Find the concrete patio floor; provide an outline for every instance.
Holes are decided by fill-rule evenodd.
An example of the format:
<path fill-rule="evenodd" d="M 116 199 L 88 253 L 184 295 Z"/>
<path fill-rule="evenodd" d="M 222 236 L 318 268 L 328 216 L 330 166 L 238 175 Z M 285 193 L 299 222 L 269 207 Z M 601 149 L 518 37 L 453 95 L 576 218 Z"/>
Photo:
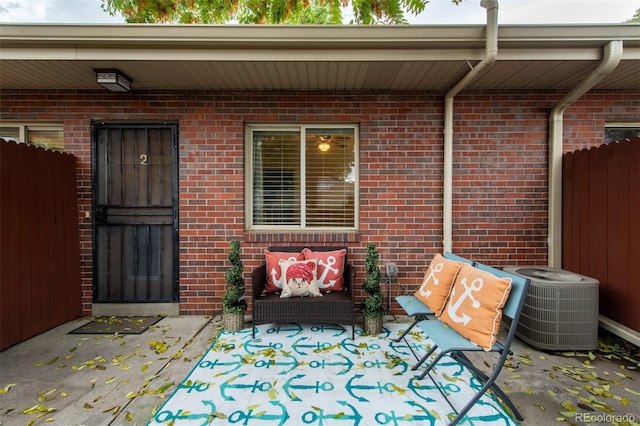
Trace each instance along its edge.
<path fill-rule="evenodd" d="M 71 321 L 0 352 L 0 425 L 36 425 L 48 423 L 65 426 L 144 425 L 151 419 L 155 408 L 161 405 L 209 347 L 222 326 L 220 317 L 185 316 L 164 318 L 144 333 L 137 335 L 80 335 L 67 333 L 89 322 L 90 317 Z M 517 338 L 508 368 L 503 369 L 498 381 L 524 416 L 523 426 L 541 426 L 567 423 L 572 424 L 640 424 L 640 372 L 637 349 L 632 347 L 631 356 L 599 351 L 579 351 L 565 354 L 537 351 Z M 470 357 L 478 366 L 493 362 L 488 355 L 480 354 Z M 629 350 L 627 346 L 614 342 L 610 347 Z"/>

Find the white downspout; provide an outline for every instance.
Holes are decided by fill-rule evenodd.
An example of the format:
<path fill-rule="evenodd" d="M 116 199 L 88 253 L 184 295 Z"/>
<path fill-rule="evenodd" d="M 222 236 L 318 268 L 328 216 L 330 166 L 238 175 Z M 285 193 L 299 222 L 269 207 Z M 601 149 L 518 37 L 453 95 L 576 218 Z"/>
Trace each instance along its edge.
<path fill-rule="evenodd" d="M 444 113 L 444 164 L 443 187 L 443 251 L 452 251 L 452 222 L 453 150 L 453 104 L 455 96 L 496 61 L 498 50 L 498 0 L 481 0 L 480 5 L 487 9 L 486 40 L 485 57 L 474 67 L 452 88 L 445 94 Z"/>
<path fill-rule="evenodd" d="M 604 48 L 602 60 L 598 67 L 593 71 L 577 86 L 555 104 L 550 113 L 549 120 L 549 169 L 548 218 L 549 222 L 548 251 L 548 266 L 556 268 L 562 268 L 562 168 L 563 134 L 563 115 L 567 107 L 581 97 L 617 67 L 622 56 L 623 48 L 623 41 L 610 41 Z"/>

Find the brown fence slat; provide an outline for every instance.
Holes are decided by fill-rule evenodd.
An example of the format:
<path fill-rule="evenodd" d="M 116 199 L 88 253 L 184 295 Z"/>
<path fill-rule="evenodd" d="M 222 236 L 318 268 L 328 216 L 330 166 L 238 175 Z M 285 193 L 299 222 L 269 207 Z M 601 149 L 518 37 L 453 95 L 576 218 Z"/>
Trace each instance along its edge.
<path fill-rule="evenodd" d="M 18 308 L 20 304 L 20 270 L 16 267 L 8 267 L 8 265 L 18 265 L 20 260 L 20 230 L 18 226 L 12 226 L 17 223 L 20 216 L 20 208 L 16 200 L 20 189 L 16 183 L 19 179 L 19 174 L 16 165 L 16 160 L 19 154 L 17 144 L 0 143 L 1 172 L 0 177 L 2 181 L 0 185 L 1 194 L 0 213 L 1 220 L 0 245 L 2 250 L 0 254 L 0 300 L 2 307 L 0 312 L 2 316 L 0 342 L 3 348 L 20 341 L 22 334 L 20 312 Z"/>
<path fill-rule="evenodd" d="M 607 305 L 602 306 L 601 311 L 602 314 L 617 321 L 620 316 L 615 313 L 618 307 L 614 304 L 615 298 L 615 282 L 618 278 L 620 254 L 618 245 L 617 245 L 619 229 L 616 223 L 612 222 L 607 236 L 606 245 L 602 248 L 606 251 L 608 266 L 608 271 L 607 275 L 602 277 L 601 282 L 605 282 L 606 293 L 605 300 L 609 301 Z M 615 218 L 618 207 L 618 198 L 621 194 L 614 188 L 617 181 L 618 168 L 616 151 L 617 144 L 613 144 L 610 152 L 607 158 L 607 183 L 609 190 L 607 196 L 607 217 L 609 222 L 611 218 Z"/>
<path fill-rule="evenodd" d="M 75 158 L 69 155 L 12 142 L 0 141 L 0 269 L 0 350 L 79 316 L 81 312 L 79 240 Z"/>
<path fill-rule="evenodd" d="M 640 310 L 636 309 L 640 301 L 640 285 L 634 279 L 632 270 L 640 261 L 640 248 L 637 243 L 640 238 L 640 150 L 640 137 L 629 140 L 566 154 L 563 159 L 563 268 L 597 278 L 600 282 L 600 314 L 640 332 Z"/>
<path fill-rule="evenodd" d="M 575 156 L 574 153 L 568 153 L 563 156 L 563 215 L 562 219 L 563 223 L 562 245 L 563 249 L 562 258 L 562 262 L 566 268 L 570 268 L 573 263 L 573 257 L 574 247 L 572 243 L 573 239 L 572 236 L 573 228 L 569 225 L 572 221 L 572 215 L 574 210 L 573 199 L 574 164 L 573 160 Z"/>
<path fill-rule="evenodd" d="M 637 280 L 632 278 L 638 274 L 634 272 L 640 262 L 640 158 L 640 138 L 627 142 L 629 149 L 628 157 L 630 162 L 629 169 L 629 191 L 628 195 L 629 201 L 628 206 L 630 214 L 628 231 L 629 235 L 628 250 L 630 262 L 628 270 L 628 277 L 625 290 L 625 294 L 636 294 L 635 300 L 632 298 L 628 303 L 633 305 L 631 310 L 630 327 L 636 330 L 640 330 L 640 309 L 637 308 L 640 300 L 640 284 Z"/>
<path fill-rule="evenodd" d="M 20 238 L 18 242 L 20 256 L 18 265 L 20 269 L 18 284 L 21 290 L 19 307 L 21 314 L 20 318 L 21 336 L 29 336 L 33 335 L 33 318 L 30 311 L 32 302 L 31 266 L 30 249 L 31 242 L 29 234 L 32 210 L 30 203 L 30 196 L 37 195 L 29 192 L 34 176 L 35 169 L 33 168 L 33 164 L 29 159 L 30 153 L 29 147 L 25 145 L 19 146 L 17 163 L 20 173 L 17 180 L 11 184 L 18 186 L 18 203 L 20 215 L 11 226 L 18 226 Z"/>
<path fill-rule="evenodd" d="M 607 260 L 607 255 L 603 251 L 604 246 L 601 241 L 606 241 L 610 226 L 608 222 L 607 199 L 608 188 L 607 177 L 607 158 L 611 150 L 611 145 L 605 145 L 598 149 L 589 149 L 589 167 L 590 169 L 588 187 L 589 195 L 589 237 L 588 266 L 586 275 L 594 277 L 597 276 L 607 276 L 608 265 Z M 601 305 L 608 297 L 608 293 L 604 292 L 604 288 L 601 284 L 600 289 Z"/>
<path fill-rule="evenodd" d="M 618 192 L 615 221 L 618 228 L 618 236 L 615 243 L 617 246 L 617 253 L 615 257 L 612 261 L 615 262 L 615 279 L 610 280 L 610 289 L 616 294 L 620 295 L 625 294 L 625 290 L 629 279 L 629 263 L 630 261 L 628 248 L 629 246 L 629 221 L 630 217 L 629 206 L 629 189 L 630 185 L 629 178 L 629 144 L 622 142 L 614 144 L 614 152 L 616 167 L 616 182 L 610 182 L 610 186 L 614 188 Z M 626 325 L 631 317 L 631 310 L 637 309 L 637 303 L 634 307 L 630 302 L 632 298 L 623 297 L 619 302 L 616 311 L 617 320 Z"/>
<path fill-rule="evenodd" d="M 80 261 L 79 230 L 78 222 L 79 218 L 78 213 L 77 183 L 76 178 L 76 160 L 74 156 L 69 155 L 65 155 L 62 159 L 64 163 L 62 168 L 65 185 L 64 197 L 63 201 L 65 246 L 64 245 L 65 260 L 66 305 L 67 307 L 66 318 L 75 318 L 81 315 L 82 309 Z"/>

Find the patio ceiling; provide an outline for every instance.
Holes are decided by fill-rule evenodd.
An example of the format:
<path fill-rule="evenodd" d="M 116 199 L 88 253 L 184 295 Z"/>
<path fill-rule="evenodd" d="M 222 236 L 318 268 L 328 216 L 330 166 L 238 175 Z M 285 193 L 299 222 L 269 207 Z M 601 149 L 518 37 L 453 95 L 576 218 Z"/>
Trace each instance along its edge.
<path fill-rule="evenodd" d="M 219 89 L 330 90 L 351 89 L 374 90 L 447 90 L 462 78 L 485 54 L 485 25 L 407 26 L 250 26 L 230 25 L 26 25 L 2 24 L 0 28 L 0 89 L 100 89 L 96 83 L 94 68 L 118 68 L 133 79 L 133 90 L 177 89 L 182 90 L 214 90 Z M 467 89 L 572 89 L 601 62 L 604 45 L 613 40 L 623 40 L 623 57 L 618 67 L 595 87 L 603 89 L 640 89 L 640 25 L 500 26 L 498 34 L 498 58 L 492 69 L 473 82 Z"/>

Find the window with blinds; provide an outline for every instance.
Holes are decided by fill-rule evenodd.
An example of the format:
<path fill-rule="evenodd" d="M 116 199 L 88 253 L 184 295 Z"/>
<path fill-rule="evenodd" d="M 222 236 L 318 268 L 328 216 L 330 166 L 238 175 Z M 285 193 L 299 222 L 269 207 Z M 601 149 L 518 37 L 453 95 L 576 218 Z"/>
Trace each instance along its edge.
<path fill-rule="evenodd" d="M 247 192 L 250 196 L 247 209 L 249 229 L 302 229 L 309 230 L 320 229 L 355 230 L 357 226 L 357 129 L 356 125 L 342 126 L 300 126 L 262 127 L 250 124 L 247 129 Z"/>

